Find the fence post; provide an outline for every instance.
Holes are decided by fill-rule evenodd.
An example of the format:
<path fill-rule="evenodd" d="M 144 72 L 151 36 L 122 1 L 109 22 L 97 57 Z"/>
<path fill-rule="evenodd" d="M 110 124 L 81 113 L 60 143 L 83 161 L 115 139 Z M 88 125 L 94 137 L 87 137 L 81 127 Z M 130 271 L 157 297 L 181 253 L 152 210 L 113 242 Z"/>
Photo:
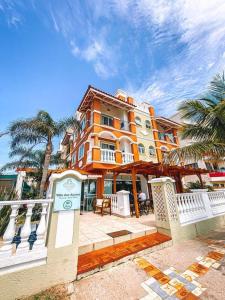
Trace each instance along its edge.
<path fill-rule="evenodd" d="M 152 193 L 154 205 L 154 209 L 156 224 L 158 231 L 171 235 L 172 235 L 172 227 L 179 225 L 179 217 L 178 210 L 176 202 L 174 184 L 175 181 L 169 177 L 162 177 L 160 178 L 156 178 L 149 181 L 151 183 Z"/>
<path fill-rule="evenodd" d="M 130 205 L 129 196 L 130 192 L 129 191 L 121 190 L 116 193 L 117 197 L 117 203 L 120 216 L 125 217 L 130 217 Z"/>

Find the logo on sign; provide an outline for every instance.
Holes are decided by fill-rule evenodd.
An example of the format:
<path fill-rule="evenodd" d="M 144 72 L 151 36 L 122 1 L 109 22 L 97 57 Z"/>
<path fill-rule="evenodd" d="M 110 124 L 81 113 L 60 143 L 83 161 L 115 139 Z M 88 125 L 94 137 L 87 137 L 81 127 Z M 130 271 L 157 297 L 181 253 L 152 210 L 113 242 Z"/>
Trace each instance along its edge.
<path fill-rule="evenodd" d="M 72 201 L 68 200 L 66 200 L 63 204 L 63 208 L 66 209 L 66 210 L 71 208 L 72 206 Z"/>
<path fill-rule="evenodd" d="M 72 179 L 67 179 L 67 181 L 63 184 L 64 188 L 65 188 L 69 191 L 73 190 L 75 186 L 75 184 Z"/>

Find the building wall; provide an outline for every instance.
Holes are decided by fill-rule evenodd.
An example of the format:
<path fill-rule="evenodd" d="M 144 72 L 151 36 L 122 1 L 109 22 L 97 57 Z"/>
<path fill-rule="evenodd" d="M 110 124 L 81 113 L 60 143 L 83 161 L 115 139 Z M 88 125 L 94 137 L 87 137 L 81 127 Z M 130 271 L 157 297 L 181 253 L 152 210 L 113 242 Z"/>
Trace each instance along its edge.
<path fill-rule="evenodd" d="M 143 154 L 139 153 L 139 158 L 140 160 L 157 162 L 157 158 L 154 139 L 152 128 L 152 125 L 150 129 L 147 129 L 146 126 L 146 121 L 149 121 L 151 125 L 151 121 L 149 113 L 142 111 L 138 109 L 135 109 L 134 114 L 135 117 L 139 117 L 141 120 L 141 125 L 136 124 L 136 130 L 137 140 L 137 144 L 143 144 L 145 149 L 145 153 Z M 154 148 L 155 152 L 155 154 L 154 155 L 150 155 L 149 152 L 149 148 L 150 146 Z"/>

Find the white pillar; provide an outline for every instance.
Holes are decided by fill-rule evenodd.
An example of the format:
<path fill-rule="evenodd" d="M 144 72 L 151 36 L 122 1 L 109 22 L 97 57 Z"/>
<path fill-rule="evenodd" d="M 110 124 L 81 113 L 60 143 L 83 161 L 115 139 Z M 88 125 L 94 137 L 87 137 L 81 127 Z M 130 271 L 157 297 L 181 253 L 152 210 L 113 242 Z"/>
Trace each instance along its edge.
<path fill-rule="evenodd" d="M 150 181 L 152 189 L 152 193 L 154 205 L 154 209 L 156 224 L 157 228 L 165 232 L 170 232 L 171 230 L 171 226 L 174 224 L 179 224 L 178 209 L 176 202 L 174 184 L 175 181 L 172 178 L 168 177 L 160 177 L 162 178 L 157 178 L 153 179 Z"/>
<path fill-rule="evenodd" d="M 19 171 L 17 177 L 16 185 L 15 189 L 17 198 L 20 199 L 21 199 L 23 186 L 23 183 L 26 176 L 26 172 L 24 171 Z"/>
<path fill-rule="evenodd" d="M 119 191 L 115 194 L 117 194 L 117 203 L 118 207 L 119 215 L 123 217 L 130 217 L 130 205 L 129 196 L 130 192 L 123 190 L 121 191 Z"/>

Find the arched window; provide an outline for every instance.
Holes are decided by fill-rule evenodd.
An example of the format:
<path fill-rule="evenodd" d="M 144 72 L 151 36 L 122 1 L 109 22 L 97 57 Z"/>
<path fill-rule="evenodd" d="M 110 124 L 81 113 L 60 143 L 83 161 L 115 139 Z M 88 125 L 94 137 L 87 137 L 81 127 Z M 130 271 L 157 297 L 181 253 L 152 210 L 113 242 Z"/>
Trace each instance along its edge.
<path fill-rule="evenodd" d="M 143 144 L 138 144 L 138 148 L 139 154 L 144 154 L 145 153 L 145 149 Z"/>
<path fill-rule="evenodd" d="M 136 118 L 135 116 L 135 122 L 137 125 L 141 126 L 141 118 L 137 116 Z"/>
<path fill-rule="evenodd" d="M 153 146 L 149 146 L 149 154 L 150 156 L 155 155 L 155 150 Z"/>
<path fill-rule="evenodd" d="M 146 129 L 151 129 L 151 124 L 149 120 L 147 120 L 145 121 Z"/>

